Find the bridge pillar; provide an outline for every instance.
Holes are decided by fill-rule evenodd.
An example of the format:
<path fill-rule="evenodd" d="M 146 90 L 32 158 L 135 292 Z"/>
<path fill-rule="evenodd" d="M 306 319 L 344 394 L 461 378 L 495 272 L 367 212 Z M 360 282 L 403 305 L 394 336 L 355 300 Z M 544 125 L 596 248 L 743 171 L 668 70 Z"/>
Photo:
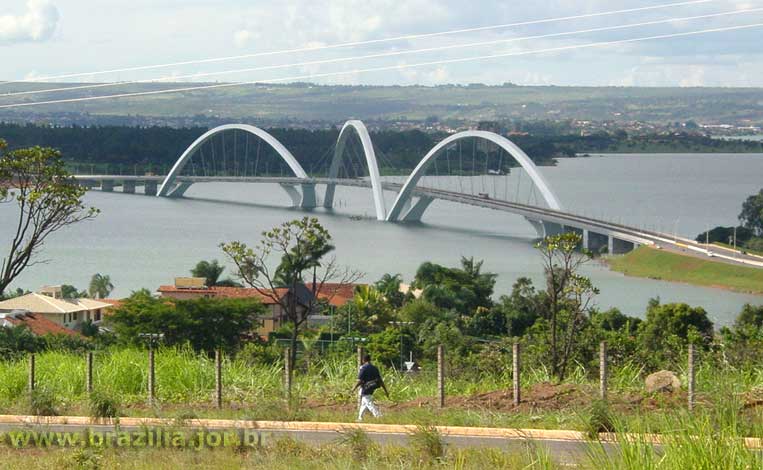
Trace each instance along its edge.
<path fill-rule="evenodd" d="M 604 235 L 594 232 L 588 230 L 584 230 L 584 242 L 583 246 L 587 249 L 594 253 L 601 253 L 603 247 L 608 247 L 609 239 L 608 235 Z"/>
<path fill-rule="evenodd" d="M 106 192 L 113 192 L 114 188 L 114 180 L 102 180 L 101 183 L 101 191 Z"/>
<path fill-rule="evenodd" d="M 326 184 L 326 190 L 323 203 L 323 207 L 327 209 L 332 209 L 335 195 L 336 185 L 334 184 Z"/>
<path fill-rule="evenodd" d="M 168 192 L 167 197 L 172 198 L 178 198 L 182 197 L 192 184 L 191 182 L 185 181 L 180 183 Z"/>
<path fill-rule="evenodd" d="M 145 181 L 144 191 L 145 195 L 155 196 L 157 193 L 158 187 L 158 183 L 155 181 Z"/>
<path fill-rule="evenodd" d="M 315 187 L 315 183 L 301 183 L 302 192 L 301 196 L 300 207 L 304 209 L 314 209 L 317 205 Z"/>
<path fill-rule="evenodd" d="M 136 193 L 135 192 L 136 186 L 136 182 L 133 180 L 129 181 L 126 180 L 122 182 L 123 193 L 132 194 Z"/>
<path fill-rule="evenodd" d="M 302 200 L 302 196 L 299 191 L 295 188 L 293 184 L 283 183 L 278 184 L 284 189 L 291 199 L 294 207 L 300 206 Z"/>
<path fill-rule="evenodd" d="M 405 215 L 400 219 L 404 222 L 419 222 L 425 211 L 428 207 L 434 200 L 434 198 L 430 196 L 420 196 L 416 203 L 408 210 L 404 213 Z"/>

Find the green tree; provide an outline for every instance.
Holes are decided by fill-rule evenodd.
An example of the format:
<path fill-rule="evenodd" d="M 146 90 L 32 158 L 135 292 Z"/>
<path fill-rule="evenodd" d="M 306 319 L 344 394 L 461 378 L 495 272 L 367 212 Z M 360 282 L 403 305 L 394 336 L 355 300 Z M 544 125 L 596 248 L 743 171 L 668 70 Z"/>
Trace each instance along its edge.
<path fill-rule="evenodd" d="M 397 315 L 400 320 L 406 322 L 412 322 L 415 326 L 419 326 L 431 318 L 439 321 L 446 320 L 456 320 L 453 314 L 437 307 L 425 299 L 417 299 L 407 303 L 397 311 Z"/>
<path fill-rule="evenodd" d="M 92 276 L 89 284 L 88 291 L 91 297 L 100 299 L 107 298 L 114 288 L 109 275 L 104 275 L 97 273 Z"/>
<path fill-rule="evenodd" d="M 250 333 L 256 321 L 256 317 L 265 310 L 257 299 L 203 298 L 187 300 L 179 300 L 153 297 L 150 292 L 144 289 L 133 293 L 122 305 L 115 309 L 114 314 L 107 317 L 107 321 L 121 341 L 134 344 L 141 343 L 140 333 L 162 333 L 164 344 L 171 345 L 180 345 L 188 343 L 196 350 L 210 353 L 219 346 L 231 352 L 238 348 L 244 336 Z"/>
<path fill-rule="evenodd" d="M 340 270 L 333 259 L 325 260 L 325 256 L 334 249 L 329 232 L 319 223 L 317 218 L 304 218 L 286 222 L 264 233 L 257 247 L 252 248 L 239 241 L 221 244 L 221 248 L 237 267 L 237 275 L 247 284 L 280 306 L 292 328 L 291 337 L 291 349 L 295 364 L 297 341 L 301 327 L 318 304 L 318 292 L 322 291 L 325 283 L 331 280 L 337 280 L 341 283 L 353 283 L 360 277 L 360 273 L 347 270 Z M 285 287 L 289 289 L 290 295 L 283 296 L 278 294 L 276 287 Z M 281 258 L 277 269 L 272 270 L 270 264 L 275 256 Z M 307 289 L 309 295 L 298 300 L 298 290 Z M 305 287 L 306 281 L 310 281 L 310 288 Z"/>
<path fill-rule="evenodd" d="M 0 327 L 0 359 L 7 360 L 15 358 L 25 353 L 32 352 L 38 352 L 44 348 L 44 341 L 29 330 L 28 326 L 22 325 L 23 326 Z"/>
<path fill-rule="evenodd" d="M 391 275 L 393 274 L 385 273 L 382 278 L 375 283 L 375 287 L 386 299 L 392 307 L 399 308 L 402 306 L 406 296 L 400 291 L 400 286 L 402 282 L 402 278 L 400 274 Z"/>
<path fill-rule="evenodd" d="M 757 236 L 763 236 L 763 189 L 761 189 L 759 193 L 754 195 L 749 196 L 743 204 L 741 213 L 739 215 L 739 219 L 743 226 L 754 231 Z"/>
<path fill-rule="evenodd" d="M 224 279 L 220 279 L 225 267 L 220 265 L 217 260 L 208 261 L 202 260 L 197 263 L 196 265 L 191 271 L 192 276 L 201 278 L 205 278 L 205 284 L 209 287 L 215 286 L 236 287 L 241 287 L 241 284 L 229 278 Z"/>
<path fill-rule="evenodd" d="M 590 253 L 578 251 L 583 237 L 573 231 L 543 238 L 536 246 L 542 256 L 547 287 L 548 308 L 550 335 L 550 362 L 552 374 L 560 381 L 565 378 L 569 362 L 579 338 L 579 334 L 585 324 L 594 296 L 599 293 L 588 278 L 579 274 L 579 269 L 590 257 Z"/>
<path fill-rule="evenodd" d="M 84 291 L 79 291 L 74 285 L 62 284 L 61 289 L 62 297 L 65 299 L 69 299 L 84 298 L 88 297 L 88 293 Z"/>
<path fill-rule="evenodd" d="M 469 317 L 475 314 L 478 307 L 489 308 L 493 305 L 491 299 L 495 283 L 496 275 L 492 273 L 485 273 L 481 272 L 483 261 L 475 262 L 473 258 L 461 257 L 461 268 L 450 268 L 428 262 L 423 263 L 417 271 L 411 287 L 422 289 L 424 298 L 439 308 L 454 310 L 463 316 Z"/>
<path fill-rule="evenodd" d="M 648 306 L 645 319 L 638 327 L 638 335 L 645 362 L 650 363 L 656 367 L 665 367 L 665 363 L 676 363 L 690 342 L 707 350 L 712 342 L 713 332 L 713 324 L 709 319 L 706 311 L 700 307 L 692 307 L 684 303 L 661 304 L 653 299 Z"/>
<path fill-rule="evenodd" d="M 78 184 L 66 170 L 60 154 L 55 149 L 34 147 L 5 152 L 6 143 L 0 139 L 0 203 L 16 204 L 18 210 L 17 221 L 9 231 L 10 241 L 0 268 L 0 296 L 4 292 L 8 285 L 29 266 L 34 263 L 48 236 L 72 224 L 95 217 L 98 211 L 94 208 L 86 208 L 81 200 L 87 190 Z"/>
<path fill-rule="evenodd" d="M 383 331 L 369 335 L 368 338 L 367 349 L 377 363 L 388 365 L 394 368 L 401 368 L 401 355 L 404 362 L 409 357 L 405 354 L 412 350 L 415 342 L 415 336 L 411 333 L 410 328 L 393 326 L 388 325 Z"/>

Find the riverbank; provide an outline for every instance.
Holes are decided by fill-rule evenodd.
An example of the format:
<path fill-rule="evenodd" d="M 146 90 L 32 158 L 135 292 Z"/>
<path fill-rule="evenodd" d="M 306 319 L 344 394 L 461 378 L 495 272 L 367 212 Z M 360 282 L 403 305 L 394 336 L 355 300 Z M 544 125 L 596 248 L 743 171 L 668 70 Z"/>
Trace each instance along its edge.
<path fill-rule="evenodd" d="M 724 289 L 738 292 L 754 294 L 763 294 L 763 269 L 740 266 L 658 250 L 650 247 L 643 246 L 625 255 L 607 258 L 606 262 L 611 269 L 629 276 L 641 277 Z"/>

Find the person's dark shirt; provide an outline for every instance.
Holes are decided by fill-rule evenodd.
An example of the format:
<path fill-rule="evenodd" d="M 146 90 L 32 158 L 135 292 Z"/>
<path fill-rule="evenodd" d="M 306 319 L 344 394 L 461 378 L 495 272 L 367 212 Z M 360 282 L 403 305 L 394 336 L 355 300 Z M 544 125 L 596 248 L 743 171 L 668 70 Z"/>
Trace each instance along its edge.
<path fill-rule="evenodd" d="M 374 365 L 370 363 L 366 363 L 359 369 L 358 379 L 361 383 L 361 389 L 363 394 L 368 395 L 373 394 L 375 389 L 367 389 L 366 384 L 370 382 L 375 380 L 381 382 L 381 376 L 379 370 Z M 377 387 L 381 385 L 380 383 L 377 383 Z"/>

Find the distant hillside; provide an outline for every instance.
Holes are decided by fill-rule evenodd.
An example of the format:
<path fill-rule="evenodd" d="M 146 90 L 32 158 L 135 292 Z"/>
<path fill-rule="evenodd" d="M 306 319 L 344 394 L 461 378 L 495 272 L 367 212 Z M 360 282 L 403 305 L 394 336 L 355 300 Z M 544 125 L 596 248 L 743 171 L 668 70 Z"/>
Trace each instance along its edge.
<path fill-rule="evenodd" d="M 432 87 L 411 86 L 323 86 L 306 84 L 268 85 L 263 84 L 214 90 L 0 110 L 0 120 L 27 121 L 45 120 L 84 124 L 167 124 L 175 126 L 211 125 L 218 121 L 238 120 L 273 125 L 339 123 L 350 117 L 386 124 L 396 121 L 424 121 L 436 118 L 441 122 L 475 122 L 489 120 L 516 119 L 530 120 L 543 119 L 561 120 L 566 119 L 605 121 L 642 121 L 660 123 L 694 121 L 703 124 L 763 125 L 763 88 L 668 88 L 590 87 L 453 85 Z M 0 97 L 0 105 L 16 101 L 28 101 L 89 96 L 96 94 L 154 90 L 192 85 L 185 83 L 118 86 L 99 89 L 17 97 Z M 48 88 L 51 84 L 17 84 L 4 87 L 3 92 Z"/>

